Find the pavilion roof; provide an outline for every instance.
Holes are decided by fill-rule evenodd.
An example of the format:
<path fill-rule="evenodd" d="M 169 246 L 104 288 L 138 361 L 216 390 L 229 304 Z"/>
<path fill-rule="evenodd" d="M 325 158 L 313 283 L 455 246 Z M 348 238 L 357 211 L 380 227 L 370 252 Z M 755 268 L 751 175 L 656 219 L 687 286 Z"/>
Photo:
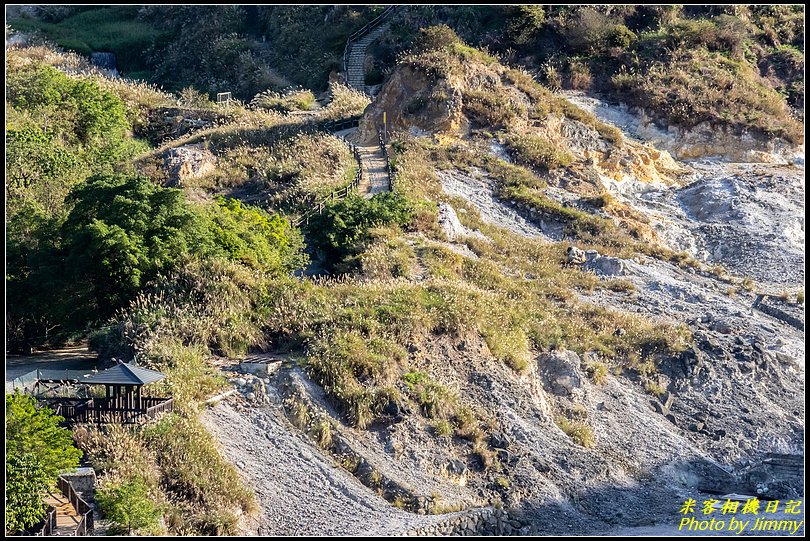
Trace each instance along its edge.
<path fill-rule="evenodd" d="M 94 384 L 117 385 L 143 385 L 159 381 L 165 378 L 165 374 L 154 370 L 143 368 L 132 364 L 120 363 L 105 370 L 79 378 L 79 383 Z"/>

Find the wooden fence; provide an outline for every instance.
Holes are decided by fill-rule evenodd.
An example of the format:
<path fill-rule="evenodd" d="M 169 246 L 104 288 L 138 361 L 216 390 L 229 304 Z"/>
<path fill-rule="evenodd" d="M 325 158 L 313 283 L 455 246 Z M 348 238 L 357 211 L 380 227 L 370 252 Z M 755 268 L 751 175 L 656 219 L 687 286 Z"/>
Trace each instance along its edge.
<path fill-rule="evenodd" d="M 108 424 L 112 423 L 133 424 L 156 418 L 160 414 L 173 411 L 173 398 L 141 397 L 141 407 L 123 407 L 116 399 L 98 398 L 86 399 L 64 398 L 52 398 L 44 399 L 40 401 L 55 410 L 56 414 L 64 417 L 66 424 L 88 423 L 93 424 Z"/>
<path fill-rule="evenodd" d="M 86 501 L 79 496 L 70 482 L 60 476 L 57 481 L 57 485 L 60 491 L 68 500 L 81 518 L 76 528 L 75 536 L 81 536 L 90 535 L 94 530 L 94 526 L 93 509 Z"/>

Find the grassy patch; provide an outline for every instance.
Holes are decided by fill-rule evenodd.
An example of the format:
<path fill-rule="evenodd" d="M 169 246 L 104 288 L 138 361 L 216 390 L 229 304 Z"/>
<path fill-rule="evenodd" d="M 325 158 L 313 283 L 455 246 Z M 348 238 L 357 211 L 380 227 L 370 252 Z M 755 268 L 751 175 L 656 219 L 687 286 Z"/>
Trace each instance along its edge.
<path fill-rule="evenodd" d="M 572 421 L 562 417 L 555 418 L 555 422 L 565 434 L 569 436 L 576 444 L 588 448 L 593 447 L 595 442 L 594 438 L 593 431 L 585 422 L 576 420 Z"/>

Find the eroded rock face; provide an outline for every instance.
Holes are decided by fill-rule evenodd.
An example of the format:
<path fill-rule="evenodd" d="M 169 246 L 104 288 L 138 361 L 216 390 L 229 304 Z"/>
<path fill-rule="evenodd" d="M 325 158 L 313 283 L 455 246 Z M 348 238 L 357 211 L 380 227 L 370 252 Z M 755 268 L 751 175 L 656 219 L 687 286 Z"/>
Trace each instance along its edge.
<path fill-rule="evenodd" d="M 460 89 L 451 84 L 445 78 L 433 83 L 425 75 L 404 65 L 395 71 L 391 78 L 386 82 L 375 100 L 369 107 L 360 122 L 360 133 L 366 139 L 376 137 L 378 131 L 383 125 L 383 113 L 386 113 L 386 121 L 389 130 L 400 129 L 414 129 L 435 132 L 449 132 L 459 129 L 463 120 L 461 94 Z M 441 101 L 433 96 L 442 96 Z"/>
<path fill-rule="evenodd" d="M 565 350 L 544 354 L 539 356 L 537 361 L 539 373 L 543 381 L 543 385 L 547 391 L 560 396 L 568 396 L 573 394 L 581 387 L 584 377 L 580 367 L 581 363 L 579 356 L 574 351 Z"/>
<path fill-rule="evenodd" d="M 190 179 L 194 179 L 202 177 L 211 172 L 215 169 L 217 160 L 215 155 L 200 144 L 186 145 L 180 147 L 169 149 L 164 156 L 165 164 L 169 174 L 168 185 L 176 187 L 183 187 L 185 182 Z"/>
<path fill-rule="evenodd" d="M 664 148 L 668 149 L 676 158 L 685 160 L 709 157 L 719 157 L 727 161 L 736 162 L 780 163 L 789 163 L 793 161 L 791 156 L 799 150 L 803 153 L 803 147 L 795 148 L 782 139 L 758 137 L 747 131 L 737 134 L 721 128 L 711 126 L 708 122 L 704 122 L 688 130 L 671 127 L 668 132 L 671 136 L 668 141 L 662 141 Z"/>
<path fill-rule="evenodd" d="M 440 203 L 438 206 L 438 221 L 440 226 L 451 242 L 465 235 L 466 228 L 461 224 L 453 208 L 449 205 L 445 203 Z"/>

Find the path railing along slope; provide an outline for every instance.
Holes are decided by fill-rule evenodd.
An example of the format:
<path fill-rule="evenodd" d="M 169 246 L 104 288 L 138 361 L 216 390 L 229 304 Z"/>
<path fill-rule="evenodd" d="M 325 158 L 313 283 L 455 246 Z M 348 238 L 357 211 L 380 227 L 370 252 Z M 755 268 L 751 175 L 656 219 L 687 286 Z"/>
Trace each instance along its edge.
<path fill-rule="evenodd" d="M 386 20 L 395 10 L 396 6 L 389 6 L 377 17 L 350 36 L 344 49 L 343 62 L 344 77 L 348 85 L 367 94 L 371 94 L 365 83 L 364 63 L 366 50 L 369 44 L 373 42 L 386 29 L 382 26 Z"/>

